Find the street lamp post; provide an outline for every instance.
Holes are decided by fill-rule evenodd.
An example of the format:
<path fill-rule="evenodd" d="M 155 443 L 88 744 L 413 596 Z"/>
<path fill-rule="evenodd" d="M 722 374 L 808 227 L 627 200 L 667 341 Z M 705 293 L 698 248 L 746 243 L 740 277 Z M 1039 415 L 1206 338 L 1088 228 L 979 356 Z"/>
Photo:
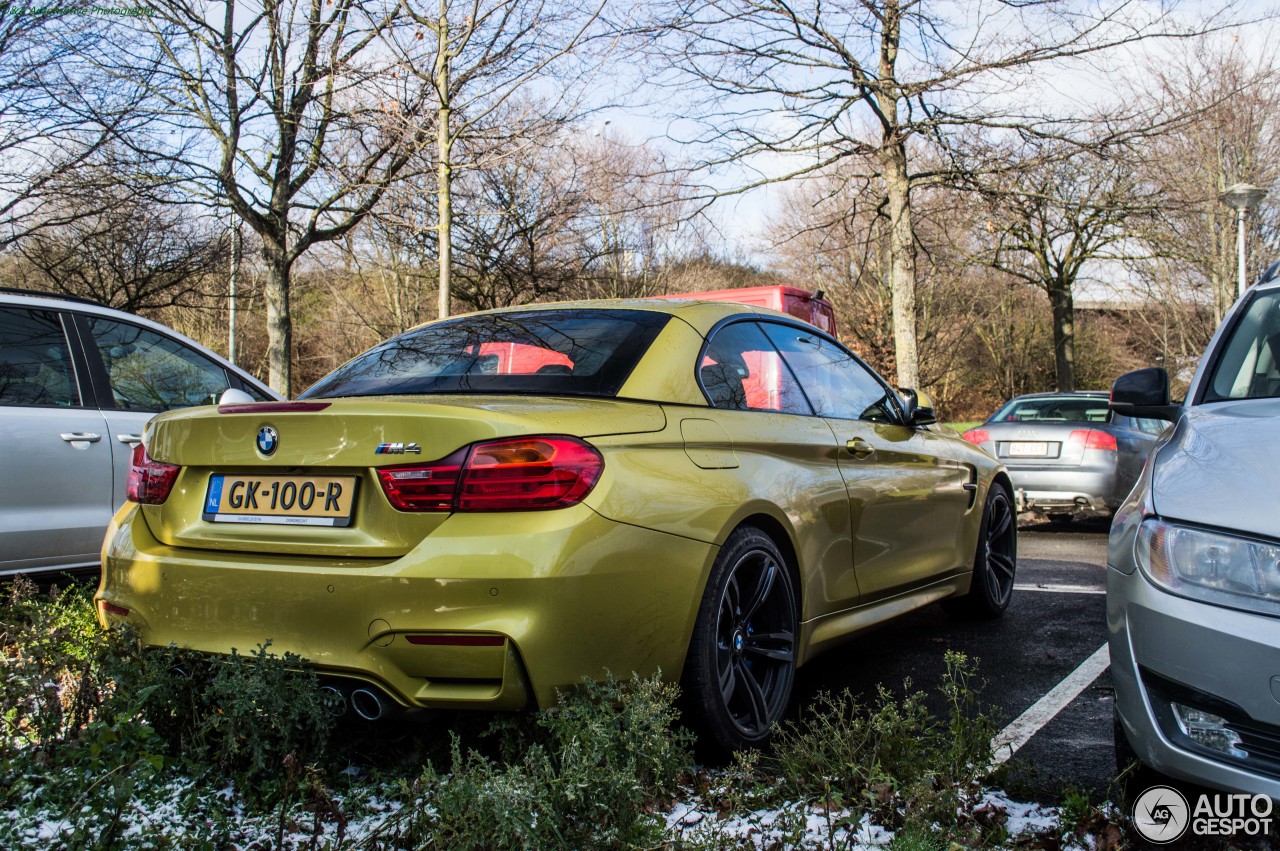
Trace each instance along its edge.
<path fill-rule="evenodd" d="M 1245 183 L 1237 183 L 1219 194 L 1219 200 L 1237 211 L 1238 286 L 1238 295 L 1243 295 L 1246 289 L 1246 270 L 1245 219 L 1247 214 L 1256 208 L 1267 194 L 1265 189 Z"/>

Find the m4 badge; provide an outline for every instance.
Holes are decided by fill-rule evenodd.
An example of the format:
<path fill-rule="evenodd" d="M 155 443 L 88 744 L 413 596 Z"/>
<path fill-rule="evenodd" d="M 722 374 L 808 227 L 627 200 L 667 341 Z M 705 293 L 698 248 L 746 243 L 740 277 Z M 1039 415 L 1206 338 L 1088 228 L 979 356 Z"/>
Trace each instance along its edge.
<path fill-rule="evenodd" d="M 375 450 L 375 454 L 421 454 L 421 449 L 419 443 L 381 443 Z"/>

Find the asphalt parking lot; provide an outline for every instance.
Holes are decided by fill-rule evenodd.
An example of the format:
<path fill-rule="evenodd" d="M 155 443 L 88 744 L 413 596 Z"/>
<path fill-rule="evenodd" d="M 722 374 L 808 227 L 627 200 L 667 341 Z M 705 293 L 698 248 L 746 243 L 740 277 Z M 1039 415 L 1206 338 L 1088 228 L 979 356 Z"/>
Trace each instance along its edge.
<path fill-rule="evenodd" d="M 915 688 L 931 689 L 942 679 L 944 651 L 956 649 L 980 660 L 980 675 L 987 681 L 982 697 L 1001 725 L 1008 724 L 1039 703 L 1036 713 L 1019 725 L 1027 739 L 1008 761 L 1007 785 L 1013 794 L 1044 803 L 1055 803 L 1072 787 L 1106 797 L 1116 771 L 1112 733 L 1112 691 L 1109 671 L 1090 658 L 1105 644 L 1105 584 L 1107 525 L 1090 523 L 1063 527 L 1037 526 L 1020 530 L 1018 579 L 1013 600 L 1003 618 L 993 621 L 975 621 L 953 618 L 936 605 L 917 611 L 817 658 L 799 672 L 795 710 L 811 701 L 818 692 L 848 690 L 870 700 L 878 683 L 900 692 L 903 680 L 910 677 Z M 1051 700 L 1040 702 L 1068 679 Z"/>

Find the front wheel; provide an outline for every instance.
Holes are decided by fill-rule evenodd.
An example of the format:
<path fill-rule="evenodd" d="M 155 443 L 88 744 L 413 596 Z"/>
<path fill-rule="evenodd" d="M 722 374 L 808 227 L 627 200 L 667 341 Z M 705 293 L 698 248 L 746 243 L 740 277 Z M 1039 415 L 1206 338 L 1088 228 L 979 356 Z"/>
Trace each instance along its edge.
<path fill-rule="evenodd" d="M 695 724 L 709 734 L 720 748 L 732 752 L 762 745 L 787 708 L 795 676 L 798 610 L 793 577 L 774 541 L 759 529 L 744 526 L 730 535 L 713 566 L 695 624 L 682 683 Z"/>
<path fill-rule="evenodd" d="M 977 617 L 993 618 L 1001 615 L 1008 606 L 1012 596 L 1016 571 L 1017 532 L 1016 515 L 1009 492 L 1001 484 L 993 483 L 986 498 L 975 557 L 972 580 L 968 594 L 945 601 L 948 610 Z"/>

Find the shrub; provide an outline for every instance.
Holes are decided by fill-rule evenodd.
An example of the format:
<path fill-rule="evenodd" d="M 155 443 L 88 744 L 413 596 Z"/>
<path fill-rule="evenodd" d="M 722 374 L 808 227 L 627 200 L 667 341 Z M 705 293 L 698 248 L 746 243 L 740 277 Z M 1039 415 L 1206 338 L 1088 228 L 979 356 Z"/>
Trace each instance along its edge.
<path fill-rule="evenodd" d="M 847 691 L 836 697 L 823 692 L 802 721 L 784 725 L 778 732 L 773 759 L 787 789 L 793 794 L 822 801 L 826 805 L 871 812 L 879 823 L 923 827 L 954 824 L 959 803 L 973 790 L 991 762 L 990 741 L 998 727 L 981 709 L 975 663 L 960 653 L 948 652 L 945 658 L 946 670 L 939 690 L 947 705 L 947 718 L 938 721 L 927 711 L 924 694 L 906 685 L 906 695 L 899 700 L 881 686 L 870 709 L 860 705 Z"/>
<path fill-rule="evenodd" d="M 661 821 L 649 814 L 673 794 L 677 777 L 690 762 L 691 734 L 672 728 L 678 716 L 673 704 L 678 688 L 659 680 L 634 677 L 629 681 L 588 682 L 563 698 L 559 706 L 537 714 L 535 733 L 507 724 L 501 725 L 507 753 L 521 747 L 522 755 L 504 765 L 474 750 L 465 752 L 454 737 L 451 772 L 445 776 L 428 767 L 415 791 L 417 806 L 400 818 L 399 835 L 410 842 L 460 848 L 505 847 L 629 847 L 655 844 L 663 833 Z"/>
<path fill-rule="evenodd" d="M 98 709 L 106 686 L 101 661 L 109 643 L 97 627 L 88 590 L 76 585 L 41 596 L 31 580 L 20 576 L 7 589 L 0 607 L 0 650 L 3 654 L 3 677 L 0 681 L 0 759 L 11 759 L 21 752 L 42 759 L 53 759 L 57 750 L 76 741 Z"/>

